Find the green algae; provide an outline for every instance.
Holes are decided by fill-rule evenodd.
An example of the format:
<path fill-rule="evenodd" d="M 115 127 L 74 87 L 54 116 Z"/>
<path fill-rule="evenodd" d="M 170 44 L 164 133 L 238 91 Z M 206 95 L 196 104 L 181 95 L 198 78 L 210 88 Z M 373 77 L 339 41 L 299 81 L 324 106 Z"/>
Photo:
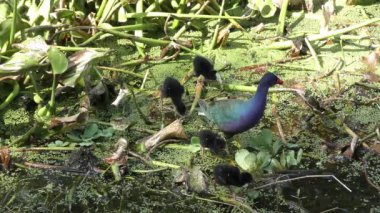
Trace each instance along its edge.
<path fill-rule="evenodd" d="M 0 195 L 1 208 L 8 208 L 14 211 L 30 211 L 34 209 L 56 211 L 69 208 L 85 211 L 118 211 L 142 212 L 171 211 L 228 212 L 236 210 L 226 206 L 183 196 L 173 184 L 171 169 L 137 176 L 131 171 L 139 169 L 153 169 L 132 158 L 128 162 L 128 173 L 120 183 L 114 183 L 110 177 L 90 177 L 74 176 L 60 172 L 49 172 L 30 170 L 9 175 L 0 174 L 0 188 L 9 193 Z M 339 154 L 340 150 L 328 150 L 323 146 L 328 142 L 332 142 L 341 147 L 348 144 L 351 139 L 339 126 L 332 117 L 316 117 L 300 98 L 290 93 L 272 94 L 264 118 L 258 126 L 240 136 L 241 141 L 249 140 L 263 128 L 270 128 L 277 133 L 276 120 L 271 110 L 275 105 L 288 142 L 297 144 L 307 152 L 299 168 L 306 169 L 330 169 L 332 161 L 331 157 Z M 341 47 L 339 39 L 334 39 L 333 44 L 319 47 L 317 42 L 315 46 L 323 67 L 322 72 L 301 70 L 304 68 L 314 69 L 314 61 L 310 59 L 295 61 L 286 65 L 297 67 L 292 70 L 277 66 L 268 68 L 280 76 L 289 88 L 299 83 L 320 101 L 327 99 L 339 92 L 332 76 L 318 80 L 318 86 L 307 80 L 323 75 L 340 59 L 344 60 L 344 69 L 335 71 L 332 75 L 339 75 L 343 87 L 350 87 L 362 78 L 360 74 L 364 68 L 360 58 L 369 54 L 369 40 L 344 42 L 344 48 Z M 191 39 L 197 47 L 202 45 L 198 51 L 213 60 L 217 70 L 227 65 L 231 66 L 227 69 L 219 70 L 224 82 L 246 85 L 253 85 L 262 76 L 251 71 L 240 71 L 240 67 L 283 59 L 288 54 L 284 51 L 263 49 L 273 41 L 260 41 L 275 34 L 270 24 L 263 32 L 253 33 L 231 32 L 227 46 L 212 51 L 208 50 L 210 34 L 194 31 L 184 35 L 184 39 Z M 362 136 L 371 132 L 380 124 L 378 105 L 374 104 L 368 106 L 359 104 L 377 96 L 379 92 L 354 88 L 342 94 L 341 98 L 327 105 L 335 110 L 335 116 L 341 118 Z M 149 126 L 141 119 L 130 97 L 122 108 L 95 106 L 90 118 L 109 123 L 113 117 L 125 117 L 128 124 L 135 123 L 128 131 L 117 131 L 113 137 L 96 144 L 94 154 L 102 159 L 112 153 L 114 140 L 118 137 L 126 137 L 132 143 L 149 135 L 146 130 L 160 130 L 159 116 L 149 116 L 155 123 Z M 136 90 L 138 107 L 147 115 L 158 108 L 158 98 L 148 94 L 158 90 L 161 82 L 169 75 L 180 79 L 192 68 L 191 60 L 193 56 L 188 53 L 182 53 L 177 60 L 164 62 L 152 62 L 138 66 L 130 66 L 126 68 L 143 75 L 148 70 L 155 79 L 149 77 L 145 85 L 145 91 Z M 238 192 L 238 196 L 242 196 L 260 212 L 294 210 L 283 194 L 295 196 L 297 189 L 311 201 L 316 195 L 312 191 L 315 185 L 322 184 L 333 189 L 338 187 L 329 183 L 312 181 L 295 184 L 290 193 L 278 188 L 271 188 L 260 190 L 260 196 L 256 199 L 248 197 L 250 190 L 245 188 Z M 159 148 L 151 155 L 152 159 L 185 167 L 198 166 L 211 178 L 213 166 L 220 163 L 232 163 L 231 157 L 216 157 L 206 151 L 204 155 L 166 148 Z M 32 115 L 22 107 L 11 107 L 1 115 L 0 127 L 0 137 L 8 139 L 23 134 L 25 129 L 31 128 Z M 110 37 L 98 43 L 99 47 L 111 47 L 115 52 L 109 57 L 100 61 L 99 65 L 114 66 L 140 57 L 127 40 L 117 39 Z M 342 22 L 349 24 L 356 23 L 368 17 L 375 17 L 380 11 L 378 4 L 370 7 L 348 7 L 340 8 L 336 18 L 331 21 L 334 27 Z M 359 182 L 363 166 L 359 161 L 330 170 L 339 174 L 350 187 L 365 183 Z M 15 154 L 15 159 L 22 157 L 27 161 L 51 164 L 64 163 L 69 154 L 36 154 Z M 319 31 L 319 12 L 310 17 L 306 15 L 292 30 L 292 34 Z M 191 135 L 204 128 L 213 128 L 202 118 L 195 113 L 185 120 L 184 125 L 186 132 Z M 252 94 L 240 92 L 228 92 L 209 87 L 203 98 L 232 96 L 242 98 L 249 98 Z M 142 81 L 124 75 L 104 71 L 104 76 L 116 79 L 120 82 L 127 82 L 138 87 Z M 367 170 L 373 181 L 379 184 L 379 163 L 374 156 L 369 162 Z M 76 112 L 76 98 L 69 99 L 63 98 L 59 104 L 58 113 L 68 107 L 70 112 Z M 194 96 L 194 79 L 185 85 L 187 92 L 185 101 L 189 106 Z M 380 35 L 380 27 L 371 26 L 362 30 L 355 31 L 359 34 Z M 160 55 L 160 47 L 146 48 L 150 57 L 155 58 Z M 340 189 L 336 191 L 323 188 L 323 192 L 332 196 L 337 196 L 343 193 Z M 327 210 L 315 207 L 318 203 L 304 202 L 304 206 L 317 211 Z M 229 141 L 229 150 L 232 154 L 237 150 L 238 143 Z M 258 19 L 246 25 L 253 26 L 263 21 L 275 22 L 275 19 L 267 20 Z M 229 193 L 225 187 L 218 187 L 216 192 Z M 287 22 L 292 24 L 298 17 L 290 16 Z M 379 200 L 375 193 L 365 188 L 376 195 L 370 197 L 371 201 Z M 74 190 L 72 198 L 65 192 Z M 212 30 L 215 23 L 210 22 L 208 27 Z M 365 195 L 360 193 L 360 201 L 364 201 Z M 254 187 L 266 182 L 253 183 Z M 364 209 L 377 208 L 366 205 Z M 66 139 L 64 134 L 57 138 Z M 351 209 L 356 211 L 359 205 Z M 336 1 L 341 6 L 343 1 Z"/>

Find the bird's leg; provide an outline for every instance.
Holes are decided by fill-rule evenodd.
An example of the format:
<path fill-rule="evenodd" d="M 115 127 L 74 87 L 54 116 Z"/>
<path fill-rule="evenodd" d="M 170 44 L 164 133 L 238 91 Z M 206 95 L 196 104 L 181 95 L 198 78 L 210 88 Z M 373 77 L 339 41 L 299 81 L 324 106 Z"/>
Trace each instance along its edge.
<path fill-rule="evenodd" d="M 236 193 L 233 191 L 231 186 L 228 186 L 230 193 L 231 194 L 232 194 L 233 199 L 236 200 Z"/>
<path fill-rule="evenodd" d="M 216 193 L 216 183 L 214 179 L 213 181 L 212 181 L 215 193 Z"/>

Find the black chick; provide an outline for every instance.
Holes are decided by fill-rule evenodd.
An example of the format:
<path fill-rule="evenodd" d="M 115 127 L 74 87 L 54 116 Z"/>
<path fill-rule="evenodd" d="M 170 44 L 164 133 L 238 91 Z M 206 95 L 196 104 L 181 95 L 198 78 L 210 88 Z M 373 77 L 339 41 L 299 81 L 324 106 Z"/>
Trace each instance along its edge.
<path fill-rule="evenodd" d="M 240 187 L 253 181 L 251 174 L 244 172 L 240 173 L 240 172 L 239 168 L 234 166 L 228 165 L 217 165 L 214 169 L 214 174 L 215 180 L 219 185 L 230 186 L 236 186 Z"/>
<path fill-rule="evenodd" d="M 212 153 L 217 154 L 221 154 L 224 149 L 226 145 L 225 141 L 223 138 L 219 137 L 219 135 L 209 130 L 201 130 L 198 134 L 198 135 L 200 139 L 201 146 L 204 147 L 209 148 Z"/>
<path fill-rule="evenodd" d="M 164 82 L 162 87 L 161 88 L 161 97 L 166 98 L 171 98 L 172 101 L 175 106 L 178 113 L 182 115 L 184 115 L 186 111 L 186 109 L 185 105 L 182 101 L 182 96 L 184 92 L 184 87 L 179 83 L 177 79 L 171 77 L 167 77 Z"/>
<path fill-rule="evenodd" d="M 203 75 L 207 80 L 217 80 L 216 71 L 215 71 L 213 66 L 209 60 L 201 56 L 196 56 L 193 61 L 193 64 L 195 76 Z"/>

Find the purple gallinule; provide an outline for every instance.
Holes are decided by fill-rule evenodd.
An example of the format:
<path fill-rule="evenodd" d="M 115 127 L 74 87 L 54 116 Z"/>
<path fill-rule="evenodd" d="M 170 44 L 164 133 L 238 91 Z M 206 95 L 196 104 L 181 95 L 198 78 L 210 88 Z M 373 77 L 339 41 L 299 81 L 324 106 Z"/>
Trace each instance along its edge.
<path fill-rule="evenodd" d="M 238 167 L 233 166 L 229 165 L 222 165 L 224 164 L 215 166 L 214 170 L 214 174 L 215 182 L 220 185 L 228 186 L 236 186 L 240 187 L 253 181 L 251 174 L 244 172 L 241 173 Z"/>
<path fill-rule="evenodd" d="M 194 73 L 197 77 L 201 75 L 202 75 L 208 80 L 217 80 L 217 76 L 216 73 L 217 73 L 214 69 L 214 67 L 209 60 L 201 56 L 196 56 L 193 61 Z"/>
<path fill-rule="evenodd" d="M 225 148 L 226 144 L 224 139 L 222 138 L 217 134 L 209 130 L 201 130 L 198 134 L 200 141 L 201 146 L 204 147 L 208 148 L 213 154 L 221 154 L 222 152 Z"/>
<path fill-rule="evenodd" d="M 257 124 L 262 117 L 266 106 L 267 98 L 267 94 L 270 87 L 276 84 L 281 84 L 284 82 L 271 72 L 267 72 L 261 79 L 258 86 L 256 94 L 252 98 L 248 100 L 244 100 L 234 99 L 215 102 L 211 104 L 206 104 L 203 100 L 199 101 L 199 103 L 201 110 L 206 116 L 210 120 L 218 126 L 227 136 L 231 136 L 248 130 Z"/>
<path fill-rule="evenodd" d="M 182 101 L 182 96 L 184 92 L 184 87 L 179 83 L 177 79 L 171 77 L 167 77 L 164 82 L 161 88 L 161 97 L 164 98 L 171 98 L 172 101 L 175 106 L 176 109 L 179 114 L 184 115 L 186 111 L 186 109 L 185 105 Z"/>

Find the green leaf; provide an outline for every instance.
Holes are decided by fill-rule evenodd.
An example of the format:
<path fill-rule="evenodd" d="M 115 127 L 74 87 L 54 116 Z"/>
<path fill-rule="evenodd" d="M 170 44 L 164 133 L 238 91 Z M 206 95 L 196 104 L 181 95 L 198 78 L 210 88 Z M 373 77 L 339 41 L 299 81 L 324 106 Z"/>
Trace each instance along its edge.
<path fill-rule="evenodd" d="M 287 142 L 286 147 L 290 149 L 295 149 L 299 147 L 299 145 L 298 144 L 288 143 Z"/>
<path fill-rule="evenodd" d="M 70 56 L 69 58 L 70 64 L 70 68 L 72 67 L 69 72 L 64 73 L 62 77 L 64 85 L 67 86 L 73 87 L 77 84 L 79 84 L 82 77 L 87 70 L 90 70 L 92 67 L 91 63 L 94 59 L 99 58 L 104 56 L 106 54 L 103 52 L 98 52 L 94 50 L 83 50 L 78 52 L 77 52 Z"/>
<path fill-rule="evenodd" d="M 78 137 L 78 135 L 74 133 L 75 134 L 72 133 L 70 133 L 66 135 L 68 138 L 72 140 L 78 142 L 83 140 L 81 139 L 79 135 Z"/>
<path fill-rule="evenodd" d="M 48 57 L 52 66 L 53 72 L 55 74 L 61 74 L 65 72 L 67 70 L 68 66 L 68 61 L 65 55 L 58 49 L 54 47 L 51 47 L 48 51 Z"/>
<path fill-rule="evenodd" d="M 303 151 L 304 150 L 300 149 L 297 154 L 297 158 L 296 159 L 298 165 L 301 161 L 303 152 Z"/>
<path fill-rule="evenodd" d="M 235 160 L 240 167 L 244 170 L 252 172 L 252 171 L 256 170 L 257 166 L 256 165 L 256 156 L 254 153 L 250 153 L 249 151 L 245 149 L 242 149 L 235 153 Z"/>
<path fill-rule="evenodd" d="M 254 200 L 255 199 L 259 198 L 260 196 L 260 191 L 252 190 L 253 191 L 249 191 L 247 194 L 249 198 Z"/>
<path fill-rule="evenodd" d="M 272 146 L 272 154 L 275 155 L 278 153 L 281 148 L 283 144 L 279 141 L 275 141 Z"/>
<path fill-rule="evenodd" d="M 89 146 L 93 145 L 94 142 L 90 141 L 85 141 L 87 142 L 82 142 L 78 144 L 81 146 Z"/>
<path fill-rule="evenodd" d="M 257 158 L 256 160 L 257 166 L 261 169 L 263 169 L 269 166 L 271 161 L 271 155 L 269 153 L 262 151 L 261 151 L 257 154 Z"/>
<path fill-rule="evenodd" d="M 286 168 L 286 164 L 287 166 L 286 161 L 286 156 L 284 151 L 283 151 L 280 157 L 280 162 L 282 166 L 282 167 Z"/>
<path fill-rule="evenodd" d="M 248 150 L 244 149 L 240 149 L 242 150 L 238 150 L 235 155 L 235 160 L 236 162 L 242 169 L 247 170 L 249 169 L 249 165 L 246 164 L 245 159 L 249 154 L 250 154 Z"/>
<path fill-rule="evenodd" d="M 272 132 L 268 129 L 263 129 L 253 140 L 251 144 L 249 146 L 256 149 L 260 151 L 265 151 L 272 152 L 272 141 L 273 137 Z"/>
<path fill-rule="evenodd" d="M 284 168 L 278 160 L 273 158 L 272 160 L 271 158 L 271 164 L 274 169 L 278 170 L 282 170 Z"/>
<path fill-rule="evenodd" d="M 71 10 L 65 9 L 59 9 L 61 10 L 57 11 L 57 18 L 59 19 L 68 18 L 66 19 L 71 19 L 75 16 L 75 12 Z"/>
<path fill-rule="evenodd" d="M 257 167 L 258 167 L 256 163 L 257 158 L 255 154 L 253 153 L 249 153 L 244 159 L 244 163 L 248 168 L 244 170 L 251 172 L 255 171 L 256 169 L 257 171 Z"/>
<path fill-rule="evenodd" d="M 287 153 L 286 158 L 287 167 L 297 165 L 297 160 L 295 158 L 295 154 L 294 150 L 291 150 Z"/>
<path fill-rule="evenodd" d="M 103 130 L 102 133 L 102 137 L 108 137 L 106 138 L 111 137 L 112 137 L 113 133 L 114 133 L 115 129 L 111 127 L 108 128 Z"/>
<path fill-rule="evenodd" d="M 37 104 L 38 104 L 42 103 L 43 99 L 38 93 L 35 93 L 33 97 L 34 102 Z"/>
<path fill-rule="evenodd" d="M 93 138 L 98 131 L 99 129 L 97 125 L 98 124 L 92 123 L 86 127 L 82 136 L 83 139 L 88 139 Z"/>

